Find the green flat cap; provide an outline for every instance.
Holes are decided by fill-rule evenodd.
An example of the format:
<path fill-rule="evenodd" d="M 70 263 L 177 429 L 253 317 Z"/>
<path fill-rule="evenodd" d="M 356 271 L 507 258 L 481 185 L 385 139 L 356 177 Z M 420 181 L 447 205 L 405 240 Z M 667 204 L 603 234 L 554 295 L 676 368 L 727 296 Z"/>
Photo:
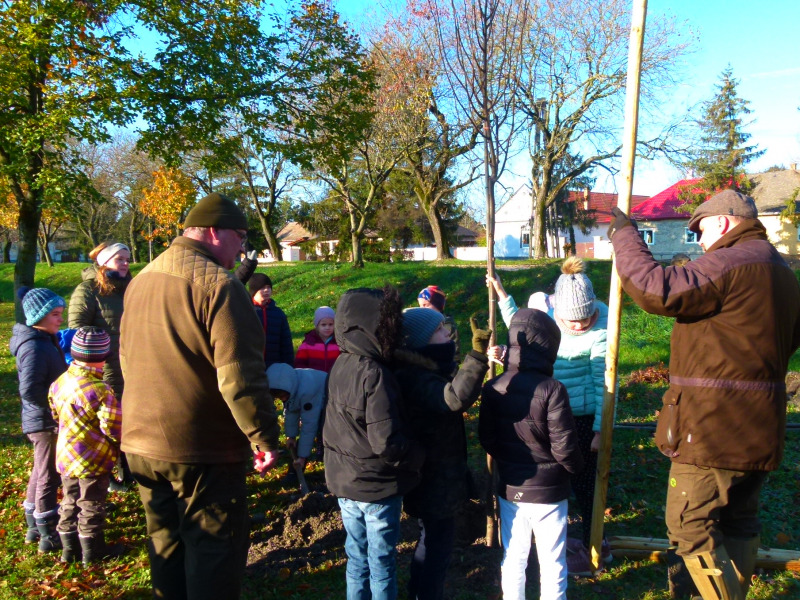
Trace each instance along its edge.
<path fill-rule="evenodd" d="M 201 199 L 189 212 L 184 223 L 184 228 L 193 227 L 216 227 L 222 229 L 233 229 L 248 230 L 248 222 L 243 212 L 233 200 L 219 193 L 212 193 Z"/>

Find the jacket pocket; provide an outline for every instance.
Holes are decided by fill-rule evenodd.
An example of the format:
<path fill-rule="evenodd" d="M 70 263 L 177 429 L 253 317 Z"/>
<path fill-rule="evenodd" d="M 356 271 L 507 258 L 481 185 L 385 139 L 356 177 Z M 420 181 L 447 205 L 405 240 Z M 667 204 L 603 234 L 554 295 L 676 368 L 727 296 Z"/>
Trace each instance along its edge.
<path fill-rule="evenodd" d="M 679 456 L 680 453 L 678 449 L 681 440 L 680 419 L 680 402 L 681 394 L 679 391 L 669 388 L 663 396 L 663 406 L 658 421 L 656 431 L 656 444 L 660 451 L 666 456 L 672 458 Z"/>

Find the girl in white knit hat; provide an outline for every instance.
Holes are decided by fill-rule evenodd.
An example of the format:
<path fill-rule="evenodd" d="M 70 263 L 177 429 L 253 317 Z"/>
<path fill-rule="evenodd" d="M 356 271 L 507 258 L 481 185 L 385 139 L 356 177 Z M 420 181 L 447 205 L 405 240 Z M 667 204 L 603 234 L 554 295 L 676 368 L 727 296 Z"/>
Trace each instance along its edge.
<path fill-rule="evenodd" d="M 572 485 L 582 518 L 582 540 L 568 540 L 568 564 L 570 575 L 592 575 L 591 563 L 588 553 L 597 458 L 600 442 L 604 386 L 605 360 L 607 349 L 608 306 L 596 299 L 591 282 L 584 272 L 585 264 L 580 258 L 573 256 L 565 260 L 561 268 L 562 274 L 556 282 L 554 295 L 536 292 L 529 297 L 528 307 L 544 311 L 555 320 L 562 332 L 562 336 L 554 368 L 554 377 L 567 387 L 585 468 L 580 474 L 572 476 Z M 505 291 L 499 278 L 486 275 L 487 286 L 494 287 L 503 319 L 507 326 L 518 309 L 513 298 Z M 602 559 L 607 563 L 613 559 L 608 545 L 604 540 L 602 548 Z"/>

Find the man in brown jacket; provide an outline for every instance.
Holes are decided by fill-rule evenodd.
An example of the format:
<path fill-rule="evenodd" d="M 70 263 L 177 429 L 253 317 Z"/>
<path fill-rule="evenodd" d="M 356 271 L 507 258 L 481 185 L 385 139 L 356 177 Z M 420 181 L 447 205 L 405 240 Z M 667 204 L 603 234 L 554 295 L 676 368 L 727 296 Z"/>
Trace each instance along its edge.
<path fill-rule="evenodd" d="M 800 289 L 795 275 L 768 240 L 753 199 L 730 189 L 716 194 L 696 209 L 687 227 L 699 235 L 705 254 L 683 266 L 664 267 L 655 261 L 627 215 L 614 208 L 609 236 L 614 248 L 619 276 L 625 290 L 645 311 L 676 318 L 671 339 L 670 386 L 664 396 L 655 439 L 657 447 L 672 460 L 667 497 L 666 521 L 670 538 L 703 598 L 744 600 L 753 571 L 761 533 L 758 512 L 759 493 L 767 473 L 779 466 L 783 452 L 786 406 L 785 378 L 790 357 L 800 344 Z"/>
<path fill-rule="evenodd" d="M 127 290 L 121 329 L 121 360 L 126 387 L 123 411 L 122 449 L 127 453 L 147 516 L 153 597 L 175 599 L 238 599 L 249 546 L 246 473 L 256 454 L 256 468 L 263 473 L 277 460 L 278 424 L 263 365 L 264 336 L 244 286 L 229 273 L 246 237 L 247 219 L 233 201 L 216 193 L 201 199 L 186 217 L 184 233 L 132 281 Z"/>

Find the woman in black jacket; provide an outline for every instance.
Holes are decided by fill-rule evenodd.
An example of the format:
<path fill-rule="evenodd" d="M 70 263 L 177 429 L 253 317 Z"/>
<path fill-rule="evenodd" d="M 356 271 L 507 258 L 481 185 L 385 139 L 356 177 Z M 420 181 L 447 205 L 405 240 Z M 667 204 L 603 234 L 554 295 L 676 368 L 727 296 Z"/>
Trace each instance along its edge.
<path fill-rule="evenodd" d="M 570 474 L 579 472 L 583 466 L 567 392 L 563 384 L 551 378 L 560 340 L 560 329 L 546 313 L 533 309 L 521 309 L 513 317 L 509 327 L 509 346 L 505 373 L 484 385 L 479 423 L 480 443 L 496 462 L 499 476 L 498 490 L 504 551 L 501 582 L 504 600 L 525 600 L 525 574 L 531 543 L 531 532 L 535 535 L 540 570 L 541 598 L 549 600 L 566 600 L 567 574 L 566 557 L 567 501 L 570 491 Z"/>

